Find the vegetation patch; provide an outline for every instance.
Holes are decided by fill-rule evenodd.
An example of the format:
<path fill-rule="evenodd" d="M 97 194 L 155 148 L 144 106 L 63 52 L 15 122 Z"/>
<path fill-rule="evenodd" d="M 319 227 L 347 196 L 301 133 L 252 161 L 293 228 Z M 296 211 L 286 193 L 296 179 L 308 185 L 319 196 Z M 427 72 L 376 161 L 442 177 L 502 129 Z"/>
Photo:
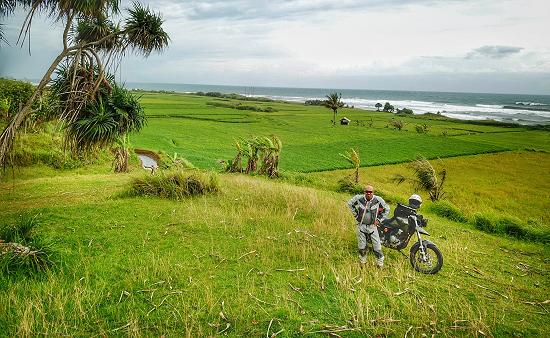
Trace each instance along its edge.
<path fill-rule="evenodd" d="M 427 209 L 431 212 L 441 217 L 443 217 L 456 222 L 462 223 L 466 223 L 468 220 L 466 216 L 455 206 L 451 203 L 447 201 L 438 201 L 428 205 Z"/>
<path fill-rule="evenodd" d="M 218 176 L 214 174 L 197 170 L 176 170 L 174 171 L 162 171 L 154 175 L 146 175 L 139 178 L 135 178 L 132 182 L 132 186 L 131 195 L 138 196 L 153 196 L 177 200 L 192 196 L 216 193 L 220 190 L 219 180 Z"/>
<path fill-rule="evenodd" d="M 231 99 L 248 101 L 267 102 L 275 102 L 275 100 L 263 97 L 251 97 L 233 93 L 231 94 L 226 94 L 218 92 L 196 92 L 195 95 L 219 98 Z"/>
<path fill-rule="evenodd" d="M 14 224 L 6 224 L 0 227 L 0 272 L 7 275 L 20 274 L 29 275 L 46 270 L 53 265 L 51 248 L 39 237 L 35 234 L 34 229 L 37 224 L 36 220 L 37 216 L 32 216 L 24 213 Z"/>
<path fill-rule="evenodd" d="M 508 235 L 515 238 L 537 242 L 550 243 L 550 231 L 543 229 L 530 226 L 515 217 L 507 216 L 500 217 L 495 215 L 490 215 L 482 213 L 476 213 L 473 218 L 472 223 L 478 229 L 488 233 L 504 235 Z"/>
<path fill-rule="evenodd" d="M 265 107 L 255 106 L 245 105 L 239 102 L 234 103 L 216 102 L 207 102 L 206 104 L 210 106 L 228 108 L 240 110 L 246 110 L 258 112 L 273 112 L 278 111 L 272 107 Z"/>

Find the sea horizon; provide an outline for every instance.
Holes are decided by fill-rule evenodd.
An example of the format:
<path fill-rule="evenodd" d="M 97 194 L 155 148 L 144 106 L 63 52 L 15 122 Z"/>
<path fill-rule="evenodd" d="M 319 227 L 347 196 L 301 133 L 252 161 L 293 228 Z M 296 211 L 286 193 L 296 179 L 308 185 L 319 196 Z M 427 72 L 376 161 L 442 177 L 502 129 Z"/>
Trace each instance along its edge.
<path fill-rule="evenodd" d="M 168 91 L 185 93 L 206 92 L 234 93 L 254 97 L 266 97 L 271 99 L 303 103 L 307 100 L 319 100 L 324 99 L 326 95 L 332 92 L 342 93 L 342 101 L 348 105 L 361 109 L 376 110 L 375 104 L 389 102 L 397 109 L 409 108 L 413 110 L 415 114 L 438 113 L 450 117 L 465 120 L 493 120 L 527 125 L 542 124 L 550 124 L 550 95 L 529 94 L 490 93 L 431 91 L 397 90 L 385 90 L 330 88 L 276 87 L 224 85 L 169 83 L 134 82 L 126 82 L 125 86 L 129 89 Z"/>

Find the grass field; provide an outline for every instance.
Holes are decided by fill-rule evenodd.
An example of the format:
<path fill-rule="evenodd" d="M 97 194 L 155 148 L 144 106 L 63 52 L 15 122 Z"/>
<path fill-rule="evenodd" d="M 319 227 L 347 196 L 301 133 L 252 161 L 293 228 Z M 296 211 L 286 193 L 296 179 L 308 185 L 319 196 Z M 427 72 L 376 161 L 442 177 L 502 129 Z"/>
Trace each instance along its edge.
<path fill-rule="evenodd" d="M 151 118 L 145 132 L 133 136 L 134 147 L 180 153 L 201 168 L 216 167 L 216 159 L 233 156 L 232 141 L 237 136 L 277 134 L 283 141 L 282 165 L 287 176 L 274 180 L 237 174 L 220 174 L 220 193 L 177 201 L 146 197 L 128 197 L 132 178 L 145 175 L 134 161 L 131 174 L 113 174 L 105 153 L 97 164 L 71 168 L 40 164 L 19 168 L 0 180 L 0 228 L 17 222 L 21 214 L 36 217 L 35 235 L 50 245 L 55 264 L 51 270 L 30 276 L 22 273 L 0 275 L 0 337 L 68 336 L 305 337 L 343 336 L 418 337 L 542 337 L 549 336 L 550 248 L 545 244 L 480 232 L 470 223 L 457 223 L 431 213 L 428 201 L 421 210 L 430 220 L 427 230 L 445 258 L 443 269 L 434 276 L 416 273 L 400 252 L 385 249 L 386 267 L 377 271 L 372 254 L 365 270 L 358 267 L 354 222 L 345 204 L 350 195 L 334 192 L 338 180 L 351 169 L 324 171 L 348 166 L 338 154 L 356 146 L 367 166 L 361 169 L 361 183 L 373 183 L 384 195 L 405 199 L 413 192 L 410 184 L 394 185 L 393 174 L 412 174 L 405 164 L 373 165 L 411 160 L 419 153 L 428 157 L 449 157 L 432 163 L 449 171 L 445 197 L 468 217 L 478 212 L 512 217 L 549 230 L 549 132 L 534 130 L 408 119 L 407 131 L 386 129 L 390 114 L 343 109 L 342 117 L 373 119 L 374 127 L 330 126 L 331 113 L 325 108 L 282 103 L 252 103 L 275 108 L 277 112 L 261 113 L 209 106 L 210 98 L 173 94 L 146 94 L 141 98 Z M 53 146 L 42 139 L 34 144 L 32 135 L 23 137 L 20 142 L 31 154 Z M 414 124 L 430 123 L 429 135 L 415 133 Z"/>
<path fill-rule="evenodd" d="M 434 158 L 532 148 L 550 151 L 550 137 L 548 132 L 513 128 L 461 124 L 445 121 L 419 120 L 408 117 L 402 118 L 406 123 L 405 129 L 400 131 L 386 127 L 394 114 L 373 112 L 356 109 L 342 109 L 338 116 L 346 116 L 353 120 L 350 126 L 331 126 L 332 112 L 326 108 L 274 102 L 246 102 L 261 107 L 274 107 L 276 112 L 255 112 L 210 106 L 206 104 L 217 99 L 207 97 L 179 94 L 144 94 L 141 99 L 150 118 L 147 127 L 131 139 L 136 147 L 164 151 L 170 154 L 177 153 L 201 168 L 219 168 L 216 160 L 232 158 L 235 152 L 233 144 L 235 139 L 255 135 L 277 135 L 283 142 L 283 155 L 281 159 L 281 167 L 286 170 L 308 172 L 347 168 L 347 164 L 338 154 L 347 151 L 351 147 L 368 154 L 363 157 L 363 165 L 397 163 L 413 159 L 418 155 Z M 424 123 L 430 125 L 430 130 L 426 135 L 415 132 L 415 125 Z M 368 123 L 372 117 L 372 127 L 355 125 L 353 121 L 358 120 Z M 444 131 L 449 136 L 441 136 Z"/>
<path fill-rule="evenodd" d="M 541 324 L 549 317 L 543 305 L 536 304 L 546 300 L 550 289 L 548 274 L 550 251 L 544 246 L 488 235 L 433 216 L 429 230 L 445 255 L 444 269 L 436 276 L 421 275 L 413 271 L 407 260 L 398 253 L 387 250 L 387 267 L 380 271 L 374 270 L 373 257 L 365 271 L 358 268 L 352 219 L 344 205 L 348 196 L 239 175 L 222 175 L 222 193 L 216 196 L 193 198 L 181 202 L 147 198 L 123 198 L 132 175 L 103 175 L 73 175 L 12 181 L 1 186 L 2 224 L 14 221 L 20 213 L 38 214 L 38 232 L 54 243 L 57 265 L 54 270 L 36 278 L 1 276 L 0 281 L 0 323 L 5 336 L 66 335 L 122 335 L 137 336 L 166 335 L 205 336 L 226 333 L 231 336 L 261 336 L 283 330 L 279 336 L 294 336 L 314 332 L 334 332 L 343 336 L 425 334 L 460 336 L 544 336 L 549 334 L 547 326 Z"/>

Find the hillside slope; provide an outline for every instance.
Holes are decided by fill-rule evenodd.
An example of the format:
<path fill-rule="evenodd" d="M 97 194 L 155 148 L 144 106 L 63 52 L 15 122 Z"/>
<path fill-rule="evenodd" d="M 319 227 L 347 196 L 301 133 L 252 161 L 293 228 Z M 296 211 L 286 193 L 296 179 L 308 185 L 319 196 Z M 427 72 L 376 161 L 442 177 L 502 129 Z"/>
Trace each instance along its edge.
<path fill-rule="evenodd" d="M 330 332 L 343 336 L 420 336 L 549 336 L 547 301 L 550 290 L 550 250 L 542 245 L 494 236 L 427 214 L 431 221 L 427 229 L 444 254 L 446 263 L 440 273 L 432 277 L 416 273 L 400 253 L 386 249 L 387 265 L 383 270 L 375 270 L 372 255 L 367 268 L 361 271 L 357 262 L 353 221 L 344 203 L 349 196 L 257 178 L 234 175 L 221 175 L 222 193 L 176 201 L 124 196 L 133 175 L 98 174 L 90 175 L 67 175 L 0 182 L 0 217 L 2 225 L 14 222 L 21 213 L 37 214 L 37 232 L 51 241 L 57 264 L 53 270 L 40 277 L 0 276 L 0 336 L 74 335 L 185 336 L 191 337 L 225 335 L 234 336 L 324 336 Z"/>

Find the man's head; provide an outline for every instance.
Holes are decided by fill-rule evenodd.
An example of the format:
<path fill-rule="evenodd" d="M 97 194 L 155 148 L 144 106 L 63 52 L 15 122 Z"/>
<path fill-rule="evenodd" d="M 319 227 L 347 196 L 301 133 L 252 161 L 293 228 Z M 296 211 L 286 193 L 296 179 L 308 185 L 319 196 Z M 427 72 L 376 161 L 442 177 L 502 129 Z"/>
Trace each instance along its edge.
<path fill-rule="evenodd" d="M 367 201 L 369 201 L 373 198 L 374 188 L 370 185 L 368 185 L 364 187 L 364 194 Z"/>

